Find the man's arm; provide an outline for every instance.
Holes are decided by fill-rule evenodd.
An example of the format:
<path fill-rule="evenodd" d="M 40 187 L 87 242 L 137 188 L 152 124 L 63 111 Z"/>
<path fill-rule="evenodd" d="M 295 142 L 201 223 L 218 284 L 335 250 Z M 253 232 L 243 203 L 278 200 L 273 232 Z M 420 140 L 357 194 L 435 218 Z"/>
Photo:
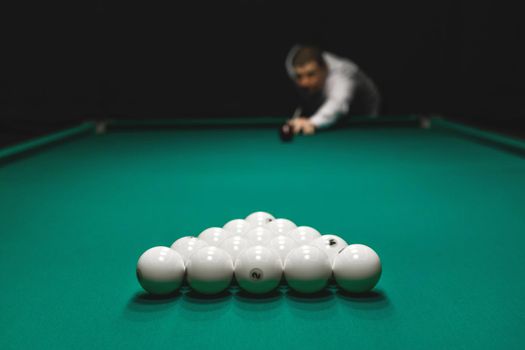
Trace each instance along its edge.
<path fill-rule="evenodd" d="M 348 112 L 349 106 L 354 94 L 355 86 L 354 82 L 345 77 L 334 77 L 331 81 L 326 83 L 331 84 L 327 98 L 325 102 L 309 120 L 313 125 L 317 129 L 329 127 L 337 121 L 340 116 Z"/>

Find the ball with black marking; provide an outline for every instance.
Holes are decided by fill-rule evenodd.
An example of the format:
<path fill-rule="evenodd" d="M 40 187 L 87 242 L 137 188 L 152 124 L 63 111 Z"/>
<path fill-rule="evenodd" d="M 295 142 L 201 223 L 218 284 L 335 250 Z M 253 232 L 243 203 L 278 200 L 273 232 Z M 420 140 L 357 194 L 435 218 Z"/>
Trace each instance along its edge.
<path fill-rule="evenodd" d="M 237 258 L 235 264 L 235 277 L 240 287 L 247 292 L 257 294 L 264 294 L 272 291 L 278 286 L 282 276 L 282 265 L 279 255 L 271 249 L 263 246 L 253 246 L 243 251 Z"/>

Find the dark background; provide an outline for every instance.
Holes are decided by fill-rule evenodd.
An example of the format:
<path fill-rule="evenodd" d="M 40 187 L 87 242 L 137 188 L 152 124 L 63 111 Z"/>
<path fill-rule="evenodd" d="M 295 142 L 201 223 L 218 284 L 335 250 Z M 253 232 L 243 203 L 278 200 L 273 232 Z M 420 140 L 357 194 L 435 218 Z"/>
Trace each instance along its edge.
<path fill-rule="evenodd" d="M 142 118 L 288 116 L 295 107 L 295 91 L 284 70 L 284 60 L 289 47 L 298 42 L 316 43 L 335 53 L 352 59 L 376 81 L 385 99 L 383 114 L 399 115 L 409 113 L 438 114 L 466 120 L 496 123 L 521 123 L 525 115 L 524 55 L 525 27 L 519 7 L 505 1 L 467 0 L 422 1 L 418 0 L 318 1 L 239 0 L 172 2 L 121 0 L 95 1 L 79 0 L 63 4 L 38 1 L 20 2 L 2 6 L 3 23 L 1 48 L 0 119 L 4 137 L 32 129 L 42 130 L 80 121 L 113 118 Z"/>

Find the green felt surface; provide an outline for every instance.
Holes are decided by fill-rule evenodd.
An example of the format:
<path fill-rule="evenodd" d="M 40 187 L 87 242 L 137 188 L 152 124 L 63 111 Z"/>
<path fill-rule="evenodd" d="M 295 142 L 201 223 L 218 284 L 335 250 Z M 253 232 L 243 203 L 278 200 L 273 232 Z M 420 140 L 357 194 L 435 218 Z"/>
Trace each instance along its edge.
<path fill-rule="evenodd" d="M 389 128 L 346 128 L 298 139 L 289 144 L 280 144 L 274 129 L 237 128 L 137 131 L 117 131 L 66 142 L 3 165 L 0 169 L 0 272 L 3 278 L 0 306 L 0 349 L 175 348 L 273 349 L 284 348 L 323 349 L 358 348 L 411 349 L 522 349 L 525 345 L 525 268 L 525 158 L 443 129 Z M 197 234 L 208 226 L 220 226 L 230 219 L 242 217 L 259 209 L 326 232 L 340 235 L 350 243 L 365 243 L 376 250 L 383 261 L 383 274 L 374 294 L 361 298 L 341 294 L 335 287 L 308 299 L 289 292 L 285 286 L 269 298 L 257 299 L 233 290 L 216 298 L 204 299 L 188 291 L 163 300 L 151 299 L 142 292 L 135 276 L 135 264 L 141 252 L 155 245 L 169 245 L 180 236 Z"/>

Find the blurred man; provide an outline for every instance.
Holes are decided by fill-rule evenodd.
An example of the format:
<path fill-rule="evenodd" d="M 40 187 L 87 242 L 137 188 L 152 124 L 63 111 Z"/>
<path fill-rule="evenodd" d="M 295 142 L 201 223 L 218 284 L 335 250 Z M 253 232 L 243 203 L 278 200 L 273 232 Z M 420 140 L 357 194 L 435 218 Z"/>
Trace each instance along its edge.
<path fill-rule="evenodd" d="M 288 123 L 292 126 L 294 134 L 301 133 L 308 135 L 314 134 L 316 130 L 330 127 L 343 117 L 349 114 L 358 115 L 366 115 L 374 117 L 379 113 L 380 101 L 380 95 L 374 83 L 356 64 L 349 60 L 324 51 L 314 46 L 294 46 L 290 51 L 286 59 L 286 68 L 290 77 L 298 87 L 300 102 L 292 118 Z"/>

